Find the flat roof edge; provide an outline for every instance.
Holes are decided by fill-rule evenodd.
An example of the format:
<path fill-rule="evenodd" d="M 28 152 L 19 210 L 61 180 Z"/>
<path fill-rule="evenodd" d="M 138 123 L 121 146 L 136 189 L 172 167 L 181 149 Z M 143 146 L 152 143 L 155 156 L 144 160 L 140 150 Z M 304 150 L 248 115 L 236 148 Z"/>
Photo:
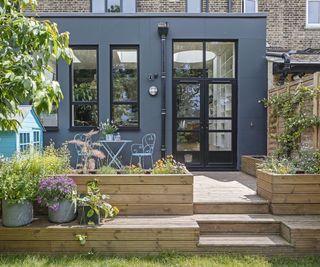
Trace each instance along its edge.
<path fill-rule="evenodd" d="M 199 13 L 186 13 L 182 12 L 176 13 L 132 13 L 125 13 L 127 14 L 121 13 L 100 13 L 78 12 L 36 12 L 38 13 L 30 12 L 25 12 L 25 15 L 30 17 L 49 18 L 266 18 L 268 13 Z"/>

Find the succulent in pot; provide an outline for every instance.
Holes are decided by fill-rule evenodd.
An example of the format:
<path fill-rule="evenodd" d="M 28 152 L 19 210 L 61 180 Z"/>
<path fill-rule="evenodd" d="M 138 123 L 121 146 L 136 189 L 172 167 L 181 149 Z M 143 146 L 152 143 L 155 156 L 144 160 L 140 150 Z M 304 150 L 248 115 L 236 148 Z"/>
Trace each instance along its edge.
<path fill-rule="evenodd" d="M 79 205 L 78 210 L 78 214 L 79 224 L 97 225 L 100 224 L 102 219 L 112 218 L 116 216 L 120 212 L 117 208 L 108 203 L 109 196 L 101 193 L 97 181 L 93 181 L 88 183 L 87 188 L 87 194 L 83 194 L 78 197 L 78 201 Z"/>
<path fill-rule="evenodd" d="M 32 222 L 33 216 L 33 207 L 32 202 L 36 197 L 40 172 L 40 165 L 36 158 L 35 158 L 30 154 L 18 155 L 14 156 L 12 159 L 2 162 L 0 169 L 0 198 L 2 201 L 2 225 L 9 227 L 17 227 L 26 225 Z"/>
<path fill-rule="evenodd" d="M 66 176 L 59 176 L 55 177 L 50 177 L 41 179 L 39 185 L 39 190 L 37 200 L 39 204 L 48 208 L 48 218 L 50 222 L 57 223 L 64 223 L 72 221 L 76 218 L 76 214 L 77 208 L 76 209 L 77 191 L 77 187 L 74 181 L 70 178 Z"/>

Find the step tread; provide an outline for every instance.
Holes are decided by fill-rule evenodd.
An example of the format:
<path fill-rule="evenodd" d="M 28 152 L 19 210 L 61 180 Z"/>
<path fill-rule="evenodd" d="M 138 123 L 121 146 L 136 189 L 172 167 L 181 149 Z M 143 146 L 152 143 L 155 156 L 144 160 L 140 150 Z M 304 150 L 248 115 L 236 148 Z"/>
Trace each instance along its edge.
<path fill-rule="evenodd" d="M 194 214 L 193 217 L 198 223 L 279 223 L 282 221 L 278 218 L 275 218 L 273 215 L 267 214 Z"/>
<path fill-rule="evenodd" d="M 260 246 L 258 247 L 288 246 L 292 246 L 288 242 L 279 235 L 274 234 L 272 235 L 268 234 L 268 235 L 234 234 L 217 234 L 213 235 L 201 235 L 199 241 L 199 246 L 215 246 L 220 247 L 224 246 L 229 247 L 249 247 L 253 246 L 255 247 Z"/>

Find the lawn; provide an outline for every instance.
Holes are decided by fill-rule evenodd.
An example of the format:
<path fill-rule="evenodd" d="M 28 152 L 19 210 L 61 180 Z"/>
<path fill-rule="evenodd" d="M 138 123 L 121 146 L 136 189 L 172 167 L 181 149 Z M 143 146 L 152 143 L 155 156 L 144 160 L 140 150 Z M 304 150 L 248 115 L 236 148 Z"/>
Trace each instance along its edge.
<path fill-rule="evenodd" d="M 96 266 L 111 267 L 183 267 L 264 267 L 271 267 L 276 266 L 283 267 L 287 266 L 298 267 L 316 267 L 320 266 L 320 257 L 310 257 L 294 259 L 295 258 L 284 258 L 280 257 L 268 259 L 263 257 L 243 256 L 222 255 L 218 256 L 184 256 L 172 254 L 163 254 L 159 256 L 153 256 L 139 258 L 135 257 L 122 258 L 116 257 L 106 257 L 93 255 L 83 256 L 68 256 L 54 257 L 30 255 L 8 256 L 0 256 L 0 266 L 35 267 L 43 266 L 88 267 Z"/>

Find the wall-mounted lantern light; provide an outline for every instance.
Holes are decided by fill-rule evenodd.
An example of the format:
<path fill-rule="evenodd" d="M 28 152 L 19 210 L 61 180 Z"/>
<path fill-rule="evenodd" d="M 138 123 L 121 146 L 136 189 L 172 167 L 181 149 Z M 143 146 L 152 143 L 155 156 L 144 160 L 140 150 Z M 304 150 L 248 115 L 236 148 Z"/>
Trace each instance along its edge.
<path fill-rule="evenodd" d="M 150 96 L 156 96 L 158 93 L 158 88 L 155 86 L 151 86 L 148 91 L 149 91 Z"/>

